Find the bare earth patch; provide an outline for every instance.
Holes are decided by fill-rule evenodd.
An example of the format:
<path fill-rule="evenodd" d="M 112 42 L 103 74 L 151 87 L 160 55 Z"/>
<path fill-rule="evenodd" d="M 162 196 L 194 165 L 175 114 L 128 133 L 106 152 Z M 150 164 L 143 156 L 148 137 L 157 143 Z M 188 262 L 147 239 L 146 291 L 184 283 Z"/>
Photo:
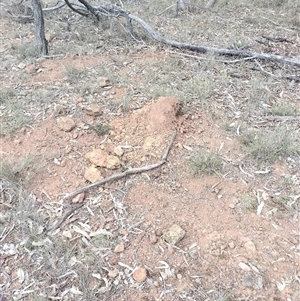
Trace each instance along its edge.
<path fill-rule="evenodd" d="M 0 300 L 274 300 L 298 300 L 300 293 L 300 258 L 299 197 L 300 193 L 299 154 L 293 153 L 286 158 L 281 157 L 274 163 L 258 163 L 248 153 L 243 138 L 250 132 L 274 130 L 280 122 L 296 134 L 295 142 L 299 143 L 299 113 L 292 122 L 288 117 L 269 119 L 272 107 L 278 109 L 277 103 L 291 104 L 295 110 L 299 110 L 299 87 L 289 81 L 264 82 L 267 90 L 252 81 L 258 70 L 250 71 L 245 61 L 239 69 L 212 61 L 198 68 L 198 64 L 153 47 L 144 50 L 140 48 L 126 54 L 118 50 L 92 55 L 70 55 L 49 59 L 25 59 L 25 66 L 13 62 L 8 69 L 3 61 L 1 67 L 7 71 L 1 77 L 4 87 L 14 91 L 5 100 L 21 103 L 31 121 L 12 134 L 1 136 L 0 225 Z M 84 177 L 86 170 L 90 167 L 104 178 L 127 169 L 150 165 L 160 161 L 171 136 L 176 130 L 177 134 L 166 162 L 161 168 L 124 178 L 93 189 L 75 200 L 64 201 L 63 197 L 88 183 Z M 206 175 L 193 172 L 193 159 L 212 153 L 220 158 L 221 166 Z M 85 154 L 99 148 L 106 156 L 117 157 L 121 167 L 106 168 L 90 162 Z M 176 245 L 167 244 L 163 236 L 174 224 L 183 230 Z M 49 231 L 49 227 L 61 219 L 68 210 L 74 210 L 57 230 Z M 5 125 L 9 104 L 3 101 L 1 122 Z M 60 117 L 69 117 L 72 127 L 66 128 L 58 123 Z M 6 36 L 11 25 L 8 21 L 2 31 Z M 211 77 L 212 82 L 199 88 L 199 84 Z M 99 86 L 99 80 L 107 79 L 107 85 Z M 53 47 L 58 47 L 61 41 L 58 37 Z M 7 39 L 4 49 L 13 41 Z M 181 89 L 185 94 L 187 99 L 181 97 Z M 201 75 L 198 82 L 197 69 Z"/>

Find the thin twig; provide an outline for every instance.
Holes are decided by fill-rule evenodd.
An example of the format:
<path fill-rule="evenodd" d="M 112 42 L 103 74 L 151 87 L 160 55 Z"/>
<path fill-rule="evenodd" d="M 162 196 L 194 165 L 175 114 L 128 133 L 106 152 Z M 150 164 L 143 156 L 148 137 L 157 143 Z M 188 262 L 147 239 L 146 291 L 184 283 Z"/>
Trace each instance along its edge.
<path fill-rule="evenodd" d="M 79 204 L 79 205 L 71 207 L 64 215 L 62 218 L 61 218 L 51 226 L 49 228 L 48 226 L 47 232 L 53 231 L 59 228 L 64 221 L 74 212 L 78 209 L 82 207 L 84 204 L 84 202 L 83 202 Z"/>
<path fill-rule="evenodd" d="M 214 61 L 229 64 L 233 64 L 249 60 L 252 60 L 256 57 L 254 56 L 250 57 L 246 57 L 241 59 L 231 60 L 222 60 L 214 59 Z M 183 56 L 197 59 L 202 60 L 210 61 L 212 59 L 197 56 L 195 55 L 191 55 L 183 53 L 179 53 L 182 57 Z M 179 52 L 172 52 L 170 53 L 179 54 L 177 53 Z"/>
<path fill-rule="evenodd" d="M 65 197 L 64 196 L 64 200 L 68 200 L 73 198 L 77 195 L 81 193 L 91 189 L 102 185 L 108 182 L 114 181 L 133 174 L 143 173 L 143 172 L 158 168 L 159 167 L 165 163 L 168 155 L 176 136 L 176 132 L 174 132 L 167 147 L 163 156 L 160 162 L 150 165 L 144 166 L 142 167 L 129 169 L 121 173 L 116 174 L 101 180 L 94 183 L 81 188 L 71 193 Z"/>
<path fill-rule="evenodd" d="M 156 15 L 159 16 L 161 15 L 168 10 L 176 5 L 177 4 L 172 4 L 172 5 L 168 7 L 162 11 L 158 14 Z"/>

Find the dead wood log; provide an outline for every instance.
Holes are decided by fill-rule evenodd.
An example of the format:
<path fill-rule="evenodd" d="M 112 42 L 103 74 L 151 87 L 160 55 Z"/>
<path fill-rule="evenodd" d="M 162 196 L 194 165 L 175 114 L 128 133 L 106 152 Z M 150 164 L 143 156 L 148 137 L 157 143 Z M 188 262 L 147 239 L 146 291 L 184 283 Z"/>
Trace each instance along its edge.
<path fill-rule="evenodd" d="M 183 43 L 176 41 L 170 40 L 163 37 L 155 31 L 153 29 L 150 25 L 140 18 L 132 14 L 128 14 L 124 11 L 114 7 L 112 8 L 103 8 L 105 7 L 95 8 L 88 4 L 86 0 L 78 0 L 86 6 L 88 11 L 99 19 L 100 14 L 101 15 L 111 16 L 115 17 L 122 16 L 126 18 L 126 20 L 133 20 L 137 22 L 148 34 L 151 38 L 157 41 L 166 45 L 174 47 L 179 49 L 183 49 L 201 53 L 212 53 L 216 55 L 234 56 L 243 58 L 256 59 L 275 62 L 283 64 L 294 65 L 292 66 L 300 67 L 300 60 L 292 57 L 289 57 L 272 54 L 260 53 L 252 51 L 248 51 L 235 49 L 220 48 L 207 46 L 200 46 L 191 44 Z"/>
<path fill-rule="evenodd" d="M 292 65 L 300 67 L 300 60 L 295 58 L 277 55 L 272 54 L 260 53 L 252 51 L 248 51 L 232 49 L 220 48 L 205 46 L 199 46 L 191 44 L 176 42 L 178 41 L 169 40 L 163 37 L 153 30 L 152 27 L 143 20 L 136 16 L 129 14 L 129 18 L 135 21 L 140 24 L 149 35 L 153 39 L 164 44 L 180 49 L 183 49 L 201 53 L 211 53 L 219 55 L 223 55 L 240 57 L 264 60 L 267 61 L 271 61 L 280 63 Z"/>

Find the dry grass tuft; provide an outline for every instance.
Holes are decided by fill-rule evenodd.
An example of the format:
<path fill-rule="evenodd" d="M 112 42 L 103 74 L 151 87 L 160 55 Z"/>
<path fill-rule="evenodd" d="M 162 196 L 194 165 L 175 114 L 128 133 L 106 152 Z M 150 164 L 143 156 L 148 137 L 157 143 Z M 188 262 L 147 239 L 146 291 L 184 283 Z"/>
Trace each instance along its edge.
<path fill-rule="evenodd" d="M 285 158 L 289 156 L 298 155 L 300 154 L 299 143 L 299 139 L 295 136 L 293 132 L 289 131 L 286 127 L 280 126 L 271 131 L 267 131 L 263 130 L 256 132 L 246 132 L 242 138 L 242 142 L 246 147 L 246 151 L 250 154 L 259 162 L 264 163 L 273 163 L 279 159 Z"/>
<path fill-rule="evenodd" d="M 204 154 L 202 152 L 198 152 L 195 156 L 190 159 L 190 168 L 194 175 L 210 175 L 217 174 L 217 175 L 221 172 L 222 168 L 222 160 L 220 156 L 218 154 L 211 152 Z"/>

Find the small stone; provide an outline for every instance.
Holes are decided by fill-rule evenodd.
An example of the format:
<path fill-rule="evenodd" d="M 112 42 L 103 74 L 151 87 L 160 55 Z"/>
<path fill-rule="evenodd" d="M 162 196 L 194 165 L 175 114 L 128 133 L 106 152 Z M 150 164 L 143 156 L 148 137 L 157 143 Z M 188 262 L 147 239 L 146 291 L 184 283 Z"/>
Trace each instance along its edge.
<path fill-rule="evenodd" d="M 232 203 L 231 202 L 228 206 L 229 208 L 234 209 L 235 207 L 236 206 Z"/>
<path fill-rule="evenodd" d="M 110 270 L 108 273 L 108 277 L 113 278 L 117 277 L 119 273 L 119 270 L 117 269 L 113 269 L 115 270 Z"/>
<path fill-rule="evenodd" d="M 128 231 L 124 229 L 121 229 L 119 232 L 120 234 L 124 236 L 127 235 L 128 235 Z"/>
<path fill-rule="evenodd" d="M 117 265 L 119 260 L 118 257 L 114 256 L 110 256 L 112 257 L 109 257 L 108 261 L 110 265 Z"/>
<path fill-rule="evenodd" d="M 114 153 L 118 156 L 120 157 L 123 156 L 124 152 L 123 148 L 120 146 L 118 146 L 114 148 Z"/>
<path fill-rule="evenodd" d="M 102 212 L 106 213 L 110 211 L 114 208 L 114 204 L 112 200 L 108 199 L 105 199 L 101 201 L 100 208 L 104 211 Z"/>
<path fill-rule="evenodd" d="M 260 290 L 263 288 L 263 278 L 262 276 L 251 271 L 248 271 L 244 273 L 242 281 L 243 285 L 243 286 L 253 288 L 251 289 Z"/>
<path fill-rule="evenodd" d="M 20 69 L 24 69 L 26 66 L 26 64 L 22 62 L 18 65 L 19 70 Z"/>
<path fill-rule="evenodd" d="M 177 274 L 177 279 L 181 280 L 182 279 L 182 275 L 181 274 Z"/>
<path fill-rule="evenodd" d="M 104 179 L 103 178 L 100 171 L 94 166 L 91 166 L 87 168 L 84 174 L 84 178 L 89 181 L 89 182 L 94 183 L 102 179 Z"/>
<path fill-rule="evenodd" d="M 157 241 L 157 237 L 155 233 L 151 233 L 153 234 L 150 234 L 149 239 L 151 244 L 155 244 Z"/>
<path fill-rule="evenodd" d="M 108 156 L 106 152 L 100 149 L 94 149 L 94 150 L 86 154 L 85 157 L 87 159 L 93 164 L 97 166 L 104 167 L 106 166 L 106 162 L 107 156 Z"/>
<path fill-rule="evenodd" d="M 233 243 L 232 241 L 228 243 L 228 246 L 232 249 L 236 248 L 235 247 L 234 241 Z"/>
<path fill-rule="evenodd" d="M 145 268 L 141 268 L 141 267 L 137 269 L 136 269 L 133 274 L 133 279 L 138 282 L 140 283 L 146 280 L 147 276 L 147 270 Z"/>
<path fill-rule="evenodd" d="M 57 119 L 57 126 L 62 130 L 66 132 L 68 132 L 72 131 L 75 127 L 76 125 L 73 119 L 69 117 L 60 117 L 58 118 Z"/>
<path fill-rule="evenodd" d="M 19 139 L 14 139 L 14 143 L 17 144 L 21 144 L 21 140 Z"/>
<path fill-rule="evenodd" d="M 96 117 L 101 115 L 102 114 L 102 110 L 100 106 L 96 104 L 90 104 L 92 105 L 88 105 L 85 109 L 86 114 L 90 116 Z"/>
<path fill-rule="evenodd" d="M 247 241 L 244 245 L 244 246 L 248 253 L 248 255 L 252 255 L 251 256 L 255 254 L 256 252 L 256 248 L 253 242 L 251 241 Z"/>
<path fill-rule="evenodd" d="M 120 253 L 124 251 L 125 247 L 124 248 L 124 243 L 122 242 L 116 246 L 114 250 L 115 253 Z"/>
<path fill-rule="evenodd" d="M 108 87 L 108 86 L 112 86 L 112 82 L 106 77 L 101 77 L 98 79 L 98 83 L 101 88 Z"/>
<path fill-rule="evenodd" d="M 251 269 L 248 265 L 243 262 L 239 262 L 239 266 L 242 270 L 246 271 L 250 271 Z"/>
<path fill-rule="evenodd" d="M 86 158 L 93 164 L 97 166 L 104 167 L 110 169 L 116 169 L 120 167 L 120 161 L 118 157 L 109 155 L 104 151 L 100 149 L 96 149 L 86 154 L 85 157 Z"/>
<path fill-rule="evenodd" d="M 160 237 L 164 234 L 163 233 L 161 229 L 157 229 L 155 232 L 155 234 L 159 237 Z"/>
<path fill-rule="evenodd" d="M 29 65 L 25 68 L 26 72 L 26 73 L 31 74 L 35 74 L 37 72 L 37 68 L 33 65 Z"/>
<path fill-rule="evenodd" d="M 179 226 L 175 224 L 171 226 L 163 235 L 164 240 L 168 243 L 172 245 L 174 245 L 182 239 L 185 235 L 185 231 Z"/>
<path fill-rule="evenodd" d="M 64 158 L 60 163 L 61 168 L 62 167 L 65 167 L 66 165 L 66 161 Z"/>
<path fill-rule="evenodd" d="M 159 282 L 157 281 L 153 281 L 154 286 L 157 287 L 159 286 Z"/>
<path fill-rule="evenodd" d="M 79 194 L 74 197 L 71 202 L 75 204 L 76 203 L 82 203 L 85 197 L 85 193 L 83 192 Z"/>
<path fill-rule="evenodd" d="M 120 167 L 120 161 L 118 157 L 109 155 L 107 157 L 106 165 L 105 167 L 109 169 L 116 169 Z"/>
<path fill-rule="evenodd" d="M 168 252 L 170 255 L 174 254 L 175 251 L 173 247 L 174 246 L 168 245 L 168 249 L 167 247 Z"/>
<path fill-rule="evenodd" d="M 72 139 L 77 139 L 79 135 L 77 131 L 76 133 L 75 133 L 72 135 Z"/>
<path fill-rule="evenodd" d="M 149 136 L 149 137 L 146 138 L 143 145 L 143 150 L 147 150 L 146 151 L 151 149 L 156 140 L 154 137 Z"/>

